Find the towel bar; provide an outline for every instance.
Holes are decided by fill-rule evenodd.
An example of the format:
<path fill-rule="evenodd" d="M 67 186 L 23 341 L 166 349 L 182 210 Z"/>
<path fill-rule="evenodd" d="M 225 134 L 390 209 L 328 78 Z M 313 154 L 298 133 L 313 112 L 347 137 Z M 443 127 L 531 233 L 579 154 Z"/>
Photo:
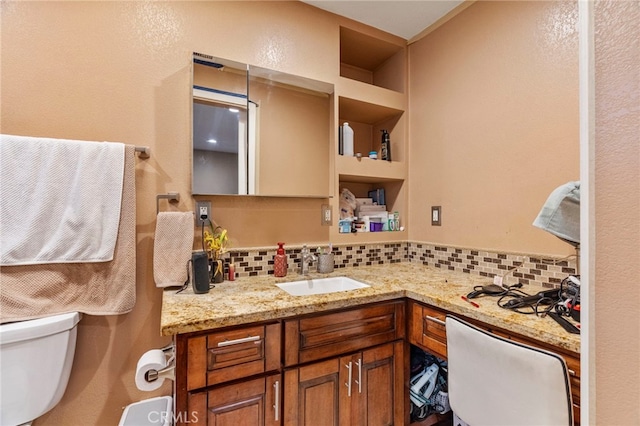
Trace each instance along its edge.
<path fill-rule="evenodd" d="M 147 146 L 135 146 L 135 152 L 137 152 L 139 157 L 139 158 L 143 158 L 145 159 L 150 157 L 150 148 Z"/>
<path fill-rule="evenodd" d="M 170 203 L 173 202 L 179 202 L 180 198 L 180 194 L 176 192 L 169 192 L 171 193 L 163 194 L 157 194 L 156 199 L 156 207 L 157 215 L 159 212 L 159 205 L 160 199 L 167 199 Z"/>

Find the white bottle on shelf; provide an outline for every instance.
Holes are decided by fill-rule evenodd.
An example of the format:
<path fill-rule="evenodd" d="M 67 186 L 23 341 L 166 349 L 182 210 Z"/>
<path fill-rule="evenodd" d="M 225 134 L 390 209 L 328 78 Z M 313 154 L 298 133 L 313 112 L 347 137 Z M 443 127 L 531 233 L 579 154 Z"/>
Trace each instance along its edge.
<path fill-rule="evenodd" d="M 354 134 L 353 129 L 349 125 L 347 121 L 343 125 L 342 133 L 343 141 L 343 156 L 354 156 Z"/>

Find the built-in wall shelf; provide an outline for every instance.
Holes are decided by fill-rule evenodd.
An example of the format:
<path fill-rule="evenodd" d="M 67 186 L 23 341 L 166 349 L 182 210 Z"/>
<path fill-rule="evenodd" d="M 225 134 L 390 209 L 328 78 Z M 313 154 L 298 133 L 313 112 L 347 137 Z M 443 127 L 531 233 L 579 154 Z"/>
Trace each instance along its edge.
<path fill-rule="evenodd" d="M 404 111 L 406 107 L 406 98 L 405 94 L 366 84 L 358 81 L 350 80 L 346 78 L 339 78 L 334 85 L 335 89 L 342 97 L 356 100 L 373 105 L 397 110 L 398 111 Z"/>
<path fill-rule="evenodd" d="M 350 157 L 339 155 L 336 161 L 336 165 L 340 181 L 361 182 L 366 182 L 401 181 L 406 178 L 406 165 L 401 162 L 390 162 L 382 160 L 375 160 L 367 158 L 362 158 Z"/>
<path fill-rule="evenodd" d="M 404 114 L 404 110 L 383 105 L 372 103 L 350 98 L 343 96 L 339 96 L 339 113 L 341 118 L 368 124 L 373 125 L 399 117 Z"/>
<path fill-rule="evenodd" d="M 382 129 L 387 130 L 390 135 L 392 160 L 404 162 L 404 153 L 406 120 L 404 111 L 383 105 L 373 104 L 345 97 L 339 96 L 338 105 L 340 126 L 347 121 L 354 132 L 354 152 L 358 153 L 367 158 L 370 151 L 380 152 L 381 147 Z"/>
<path fill-rule="evenodd" d="M 370 35 L 344 27 L 340 27 L 340 75 L 355 80 L 403 93 L 405 92 L 406 77 L 406 45 L 399 40 L 392 41 Z"/>
<path fill-rule="evenodd" d="M 336 244 L 350 244 L 373 243 L 379 242 L 382 243 L 387 243 L 390 241 L 406 241 L 408 238 L 408 233 L 406 229 L 403 231 L 393 231 L 371 232 L 343 233 L 344 234 L 339 233 L 336 235 L 332 236 L 332 242 Z"/>
<path fill-rule="evenodd" d="M 348 189 L 357 198 L 368 198 L 372 191 L 384 190 L 386 212 L 398 212 L 404 231 L 363 232 L 340 234 L 337 219 L 331 229 L 331 239 L 337 243 L 364 243 L 387 242 L 407 239 L 407 197 L 407 136 L 406 53 L 406 41 L 379 30 L 357 26 L 340 26 L 340 76 L 334 84 L 334 115 L 337 125 L 335 131 L 336 139 L 334 160 L 335 174 L 335 193 L 338 198 L 344 189 Z M 340 155 L 339 133 L 338 126 L 342 126 L 346 121 L 353 130 L 355 156 Z M 386 130 L 390 135 L 391 161 L 381 160 L 382 130 Z M 340 203 L 334 203 L 334 218 L 340 215 Z M 369 158 L 370 151 L 376 152 L 379 158 L 374 160 Z"/>

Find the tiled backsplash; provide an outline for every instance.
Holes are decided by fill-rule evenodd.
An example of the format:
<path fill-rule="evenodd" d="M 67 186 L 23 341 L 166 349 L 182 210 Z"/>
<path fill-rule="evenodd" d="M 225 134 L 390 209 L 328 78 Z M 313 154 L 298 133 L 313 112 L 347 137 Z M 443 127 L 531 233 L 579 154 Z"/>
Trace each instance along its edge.
<path fill-rule="evenodd" d="M 490 277 L 501 276 L 512 270 L 504 279 L 504 283 L 510 285 L 518 283 L 535 285 L 545 287 L 559 287 L 562 280 L 568 276 L 576 274 L 576 261 L 575 257 L 563 260 L 557 258 L 543 257 L 526 254 L 514 254 L 444 246 L 426 243 L 408 242 L 408 256 L 411 261 L 450 270 Z"/>
<path fill-rule="evenodd" d="M 389 263 L 414 262 L 439 268 L 490 277 L 502 275 L 515 268 L 505 279 L 506 284 L 520 283 L 547 287 L 558 287 L 561 281 L 569 275 L 576 274 L 576 262 L 575 257 L 568 260 L 524 254 L 517 254 L 452 247 L 427 243 L 402 241 L 398 242 L 344 245 L 333 246 L 336 268 L 355 267 Z M 276 247 L 233 250 L 225 256 L 235 264 L 237 277 L 273 274 L 273 259 Z M 301 246 L 289 246 L 286 251 L 288 258 L 289 274 L 297 273 L 299 268 Z"/>
<path fill-rule="evenodd" d="M 335 268 L 355 267 L 407 261 L 407 242 L 391 242 L 389 243 L 365 244 L 333 246 Z M 244 250 L 232 250 L 225 256 L 235 264 L 237 277 L 273 274 L 273 258 L 276 253 L 276 247 L 268 248 L 255 248 Z M 300 266 L 300 254 L 302 250 L 302 246 L 288 246 L 286 252 L 288 259 L 288 274 L 297 273 Z M 315 246 L 309 248 L 315 253 Z M 325 244 L 323 248 L 328 248 Z"/>

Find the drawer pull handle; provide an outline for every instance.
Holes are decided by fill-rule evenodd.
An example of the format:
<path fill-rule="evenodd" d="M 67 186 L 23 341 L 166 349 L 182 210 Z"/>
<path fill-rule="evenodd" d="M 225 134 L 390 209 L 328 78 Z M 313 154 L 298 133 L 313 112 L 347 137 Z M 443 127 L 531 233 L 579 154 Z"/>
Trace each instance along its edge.
<path fill-rule="evenodd" d="M 358 385 L 358 393 L 362 394 L 362 360 L 361 358 L 355 363 L 358 367 L 358 379 L 356 382 Z"/>
<path fill-rule="evenodd" d="M 217 346 L 220 347 L 230 346 L 249 342 L 258 341 L 259 341 L 261 337 L 259 336 L 249 336 L 249 337 L 232 340 L 222 341 L 224 342 L 219 342 Z"/>
<path fill-rule="evenodd" d="M 425 317 L 426 320 L 431 321 L 437 324 L 444 326 L 446 326 L 445 322 L 442 320 L 438 318 L 427 315 Z"/>
<path fill-rule="evenodd" d="M 351 391 L 352 371 L 352 363 L 351 361 L 347 364 L 345 364 L 346 369 L 347 367 L 348 373 L 348 381 L 344 384 L 347 386 L 348 392 L 348 397 L 351 397 Z"/>
<path fill-rule="evenodd" d="M 568 369 L 568 371 L 569 375 L 575 377 L 577 376 L 575 371 L 570 369 Z"/>
<path fill-rule="evenodd" d="M 273 406 L 275 414 L 275 422 L 279 421 L 279 392 L 280 394 L 279 385 L 279 381 L 275 381 L 274 386 L 273 384 L 275 396 L 274 399 L 274 404 Z"/>

